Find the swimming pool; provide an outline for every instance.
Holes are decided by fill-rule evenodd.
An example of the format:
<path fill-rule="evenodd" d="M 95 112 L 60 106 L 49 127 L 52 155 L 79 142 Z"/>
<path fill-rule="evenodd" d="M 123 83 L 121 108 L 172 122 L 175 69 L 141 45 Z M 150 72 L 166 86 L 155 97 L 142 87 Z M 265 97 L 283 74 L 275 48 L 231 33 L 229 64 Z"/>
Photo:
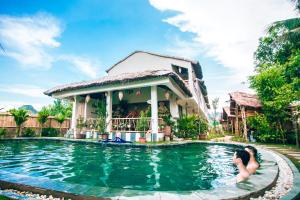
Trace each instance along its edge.
<path fill-rule="evenodd" d="M 168 147 L 158 147 L 152 148 L 129 146 L 109 146 L 98 144 L 87 144 L 50 140 L 6 140 L 0 142 L 0 177 L 9 176 L 11 180 L 24 180 L 23 182 L 36 186 L 78 194 L 111 197 L 123 194 L 125 190 L 129 195 L 137 195 L 144 191 L 153 192 L 175 192 L 188 193 L 194 191 L 202 191 L 213 190 L 228 184 L 232 183 L 237 172 L 236 168 L 232 163 L 232 156 L 235 150 L 241 147 L 230 145 L 208 144 L 192 144 Z"/>

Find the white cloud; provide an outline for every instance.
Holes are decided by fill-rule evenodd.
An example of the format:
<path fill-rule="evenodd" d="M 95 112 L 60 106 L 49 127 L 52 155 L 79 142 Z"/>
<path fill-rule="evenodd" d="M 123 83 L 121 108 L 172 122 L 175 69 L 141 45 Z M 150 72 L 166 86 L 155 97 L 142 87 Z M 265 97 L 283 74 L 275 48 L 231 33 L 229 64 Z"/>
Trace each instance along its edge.
<path fill-rule="evenodd" d="M 62 31 L 61 23 L 58 19 L 51 15 L 43 13 L 44 14 L 38 14 L 31 16 L 19 17 L 3 15 L 0 15 L 0 42 L 5 49 L 5 53 L 3 55 L 14 59 L 20 63 L 23 68 L 30 69 L 34 68 L 43 69 L 51 69 L 53 62 L 63 61 L 72 65 L 80 72 L 94 79 L 98 74 L 99 62 L 86 57 L 65 53 L 62 55 L 55 55 L 50 51 L 61 46 L 60 42 L 56 39 L 61 35 Z"/>
<path fill-rule="evenodd" d="M 99 70 L 99 61 L 95 60 L 92 61 L 91 59 L 84 57 L 77 56 L 73 55 L 63 55 L 58 58 L 58 60 L 59 60 L 68 62 L 78 70 L 88 76 L 92 78 L 96 78 L 97 77 L 99 73 L 98 68 Z"/>
<path fill-rule="evenodd" d="M 32 97 L 36 97 L 40 98 L 47 97 L 42 93 L 47 90 L 44 90 L 46 89 L 37 86 L 31 85 L 18 85 L 20 84 L 12 85 L 7 85 L 1 84 L 0 87 L 0 92 L 10 93 L 23 95 L 25 96 Z"/>
<path fill-rule="evenodd" d="M 174 41 L 174 46 L 180 47 L 173 51 L 179 53 L 183 56 L 188 55 L 199 54 L 205 51 L 207 56 L 213 57 L 219 63 L 233 71 L 239 77 L 245 77 L 253 72 L 253 54 L 257 47 L 259 38 L 263 35 L 266 29 L 272 22 L 296 16 L 294 9 L 294 5 L 288 0 L 207 0 L 188 0 L 184 1 L 180 0 L 150 0 L 151 5 L 162 11 L 179 11 L 174 16 L 164 19 L 165 22 L 177 27 L 183 32 L 188 32 L 196 34 L 192 41 L 188 42 L 177 40 Z"/>
<path fill-rule="evenodd" d="M 12 58 L 16 60 L 24 66 L 22 67 L 31 68 L 50 68 L 52 63 L 54 59 L 47 51 L 52 48 L 56 48 L 60 46 L 60 43 L 55 39 L 61 35 L 61 28 L 57 19 L 50 15 L 44 14 L 38 14 L 33 16 L 19 17 L 0 15 L 0 40 L 6 51 L 5 55 Z"/>

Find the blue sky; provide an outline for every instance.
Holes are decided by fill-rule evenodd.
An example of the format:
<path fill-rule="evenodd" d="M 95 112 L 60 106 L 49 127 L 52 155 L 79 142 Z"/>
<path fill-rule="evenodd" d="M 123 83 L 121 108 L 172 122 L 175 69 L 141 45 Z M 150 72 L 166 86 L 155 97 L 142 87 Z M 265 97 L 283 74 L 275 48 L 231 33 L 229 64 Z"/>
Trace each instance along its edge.
<path fill-rule="evenodd" d="M 193 0 L 182 1 L 178 0 L 91 0 L 87 1 L 79 0 L 65 1 L 42 0 L 38 1 L 32 0 L 21 1 L 13 0 L 0 0 L 0 42 L 4 47 L 6 52 L 0 52 L 0 67 L 1 71 L 0 92 L 0 106 L 7 109 L 25 104 L 32 104 L 38 109 L 52 102 L 52 99 L 42 94 L 43 91 L 56 85 L 95 78 L 105 75 L 105 69 L 135 50 L 142 50 L 196 59 L 201 63 L 210 99 L 220 96 L 220 104 L 224 105 L 230 91 L 240 90 L 249 91 L 247 84 L 242 84 L 253 71 L 253 52 L 257 46 L 259 37 L 263 36 L 266 27 L 273 21 L 295 16 L 294 8 L 291 2 L 287 0 L 244 0 L 242 4 L 237 0 L 205 0 L 201 1 Z"/>

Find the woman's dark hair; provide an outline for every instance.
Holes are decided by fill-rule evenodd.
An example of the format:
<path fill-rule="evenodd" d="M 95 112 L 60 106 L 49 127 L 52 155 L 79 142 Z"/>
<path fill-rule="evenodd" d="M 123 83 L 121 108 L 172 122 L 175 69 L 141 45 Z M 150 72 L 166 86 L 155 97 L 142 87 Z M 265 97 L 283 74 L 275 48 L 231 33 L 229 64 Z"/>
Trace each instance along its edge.
<path fill-rule="evenodd" d="M 250 159 L 250 155 L 247 151 L 243 150 L 236 150 L 236 158 L 240 158 L 245 166 L 247 166 L 248 163 Z"/>
<path fill-rule="evenodd" d="M 250 149 L 253 153 L 255 158 L 257 158 L 257 149 L 255 147 L 248 145 L 244 147 Z"/>

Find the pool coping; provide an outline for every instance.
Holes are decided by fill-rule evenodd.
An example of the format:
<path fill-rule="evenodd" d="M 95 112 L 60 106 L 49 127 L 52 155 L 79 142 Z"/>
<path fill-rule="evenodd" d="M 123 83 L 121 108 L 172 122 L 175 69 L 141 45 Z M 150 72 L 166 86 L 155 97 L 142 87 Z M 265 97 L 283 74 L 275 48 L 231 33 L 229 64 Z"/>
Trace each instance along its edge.
<path fill-rule="evenodd" d="M 1 140 L 46 140 L 63 141 L 79 143 L 83 143 L 100 144 L 104 146 L 121 146 L 152 147 L 169 147 L 178 146 L 196 143 L 201 143 L 221 145 L 228 145 L 245 146 L 246 144 L 234 142 L 230 143 L 224 142 L 200 141 L 181 141 L 177 143 L 157 144 L 135 144 L 129 143 L 121 144 L 107 143 L 103 143 L 96 141 L 78 140 L 62 138 L 53 138 L 44 137 L 40 138 L 22 138 L 0 139 Z M 111 199 L 110 197 L 106 198 L 82 195 L 65 192 L 49 189 L 41 188 L 24 184 L 16 183 L 0 180 L 0 187 L 7 189 L 15 189 L 23 191 L 32 191 L 30 192 L 46 195 L 51 195 L 55 197 L 65 197 L 77 200 L 86 199 L 94 200 L 99 199 Z M 263 195 L 266 191 L 271 189 L 275 185 L 279 175 L 279 169 L 277 166 L 277 173 L 275 177 L 271 183 L 256 191 L 249 192 L 243 195 L 237 196 L 236 197 L 222 198 L 223 199 L 231 200 L 236 199 L 248 199 L 251 197 L 257 197 Z M 259 147 L 258 148 L 268 152 L 269 154 L 276 153 L 269 150 L 263 149 Z M 293 189 L 288 193 L 293 192 L 291 195 L 295 194 Z M 291 162 L 286 157 L 285 160 Z M 292 168 L 290 164 L 288 165 Z M 289 197 L 285 199 L 290 199 Z M 294 180 L 295 182 L 295 177 Z M 293 167 L 293 163 L 292 164 Z"/>

